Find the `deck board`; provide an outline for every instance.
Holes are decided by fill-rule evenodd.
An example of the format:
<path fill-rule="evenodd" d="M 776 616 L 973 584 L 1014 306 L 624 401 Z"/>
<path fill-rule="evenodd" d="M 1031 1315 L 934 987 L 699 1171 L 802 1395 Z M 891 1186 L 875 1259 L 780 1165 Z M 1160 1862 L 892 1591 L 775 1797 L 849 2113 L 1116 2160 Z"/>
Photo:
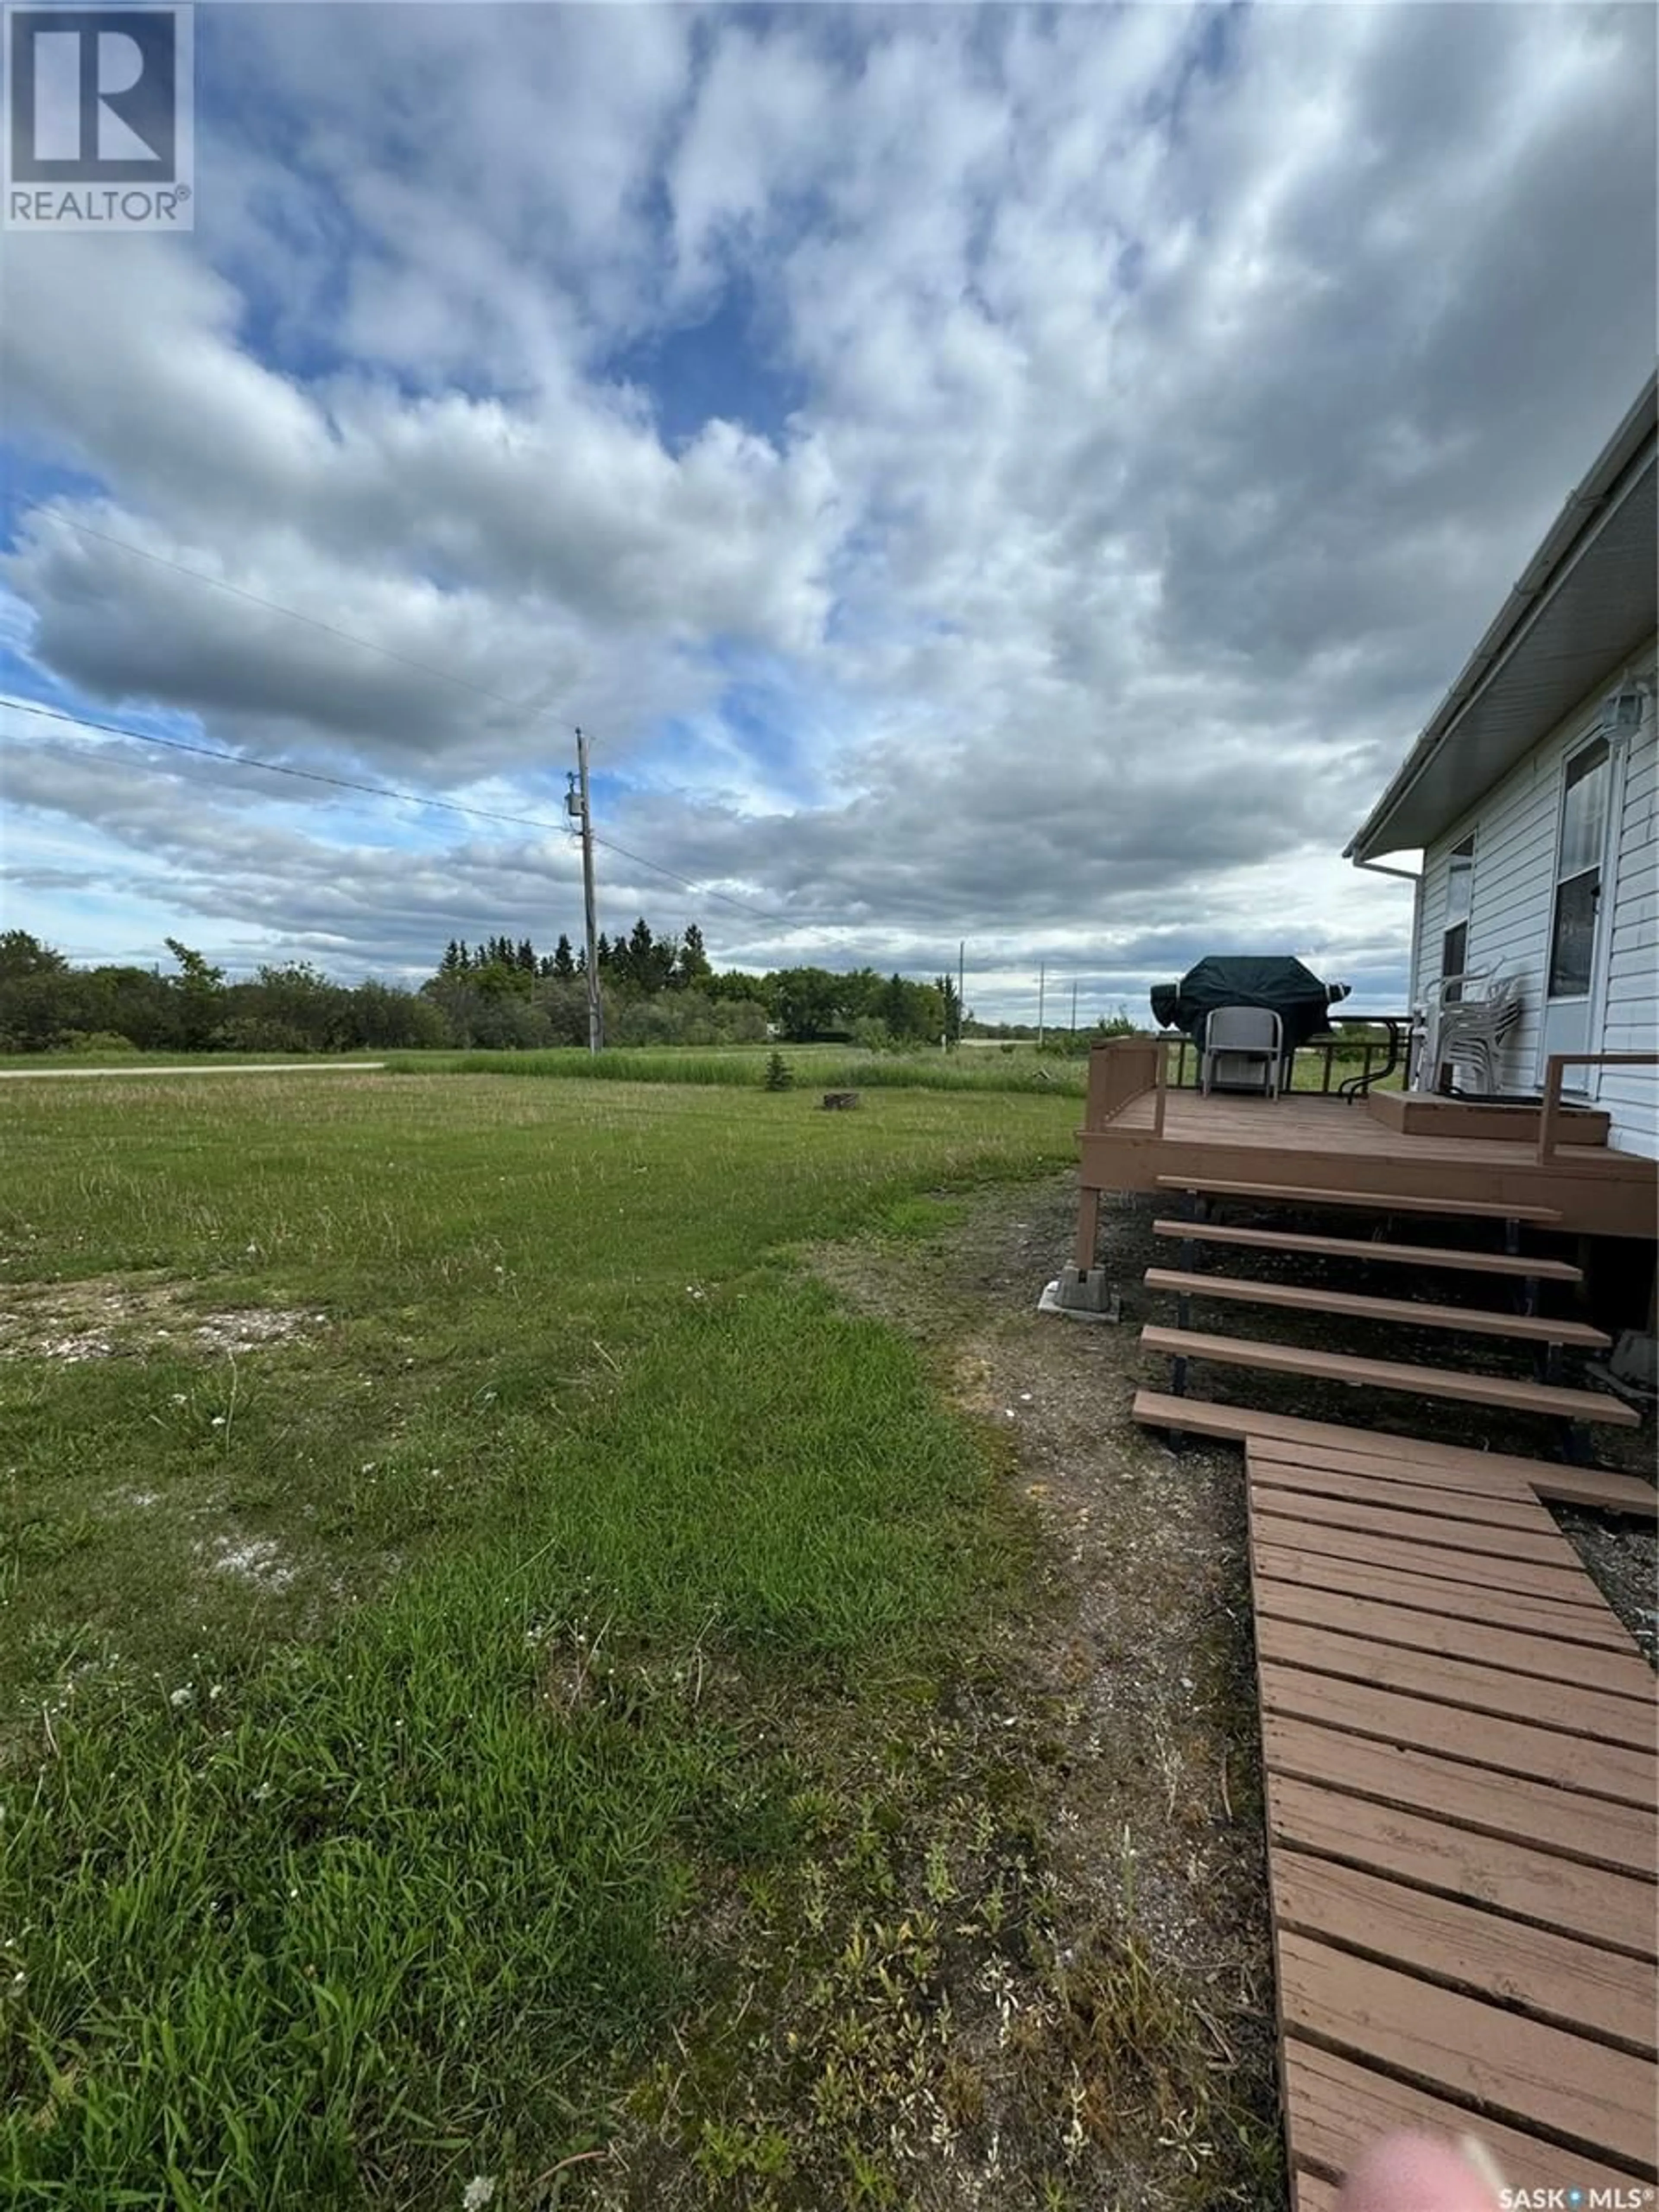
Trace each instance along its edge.
<path fill-rule="evenodd" d="M 1577 2031 L 1599 2035 L 1651 2057 L 1656 2051 L 1650 1975 L 1642 1962 L 1559 1933 L 1301 1852 L 1280 1852 L 1274 1869 L 1274 1909 L 1280 1926 L 1366 1953 L 1376 1929 L 1393 1960 L 1437 1980 Z"/>
<path fill-rule="evenodd" d="M 1364 1799 L 1395 1812 L 1428 1816 L 1443 1830 L 1466 1829 L 1653 1884 L 1653 1820 L 1644 1812 L 1486 1770 L 1473 1770 L 1447 1754 L 1376 1742 L 1291 1717 L 1268 1714 L 1262 1718 L 1262 1740 L 1275 1784 L 1297 1780 L 1337 1795 L 1337 1808 L 1302 1799 L 1286 1802 L 1286 1813 L 1313 1822 L 1351 1816 L 1352 1801 Z M 1453 1877 L 1439 1885 L 1473 1896 L 1475 1876 L 1455 1871 L 1467 1866 L 1494 1871 L 1476 1849 L 1435 1837 L 1434 1847 Z M 1382 1822 L 1375 1835 L 1389 1844 L 1427 1838 L 1396 1822 Z M 1555 1880 L 1558 1867 L 1538 1869 Z M 1651 1899 L 1655 1917 L 1659 1918 L 1659 1899 Z M 1517 1863 L 1510 1872 L 1528 1873 Z"/>
<path fill-rule="evenodd" d="M 1257 1585 L 1257 1613 L 1313 1628 L 1402 1647 L 1410 1653 L 1475 1662 L 1552 1684 L 1573 1683 L 1606 1695 L 1639 1702 L 1651 1737 L 1655 1689 L 1652 1672 L 1639 1657 L 1562 1641 L 1545 1632 L 1520 1632 L 1507 1624 L 1500 1628 L 1469 1620 L 1464 1611 L 1440 1617 L 1390 1602 L 1388 1589 L 1339 1592 L 1263 1577 Z"/>
<path fill-rule="evenodd" d="M 1389 1603 L 1391 1607 L 1463 1620 L 1471 1618 L 1471 1595 L 1464 1583 L 1396 1569 L 1380 1577 L 1370 1565 L 1342 1561 L 1325 1554 L 1286 1549 L 1271 1543 L 1257 1543 L 1252 1556 L 1258 1574 L 1274 1582 Z M 1582 1645 L 1587 1651 L 1628 1653 L 1629 1639 L 1610 1609 L 1582 1606 L 1567 1610 L 1549 1599 L 1533 1599 L 1510 1592 L 1504 1598 L 1504 1620 L 1509 1628 L 1553 1637 L 1564 1644 Z"/>
<path fill-rule="evenodd" d="M 1285 2122 L 1293 2204 L 1324 2212 L 1341 2173 L 1368 2140 L 1394 2127 L 1480 2135 L 1515 2189 L 1618 2189 L 1654 2179 L 1656 2161 L 1659 1761 L 1652 1673 L 1541 1508 L 1526 1462 L 1467 1468 L 1427 1443 L 1397 1455 L 1335 1430 L 1323 1486 L 1318 1440 L 1302 1436 L 1247 1444 L 1248 1491 Z"/>
<path fill-rule="evenodd" d="M 1425 1652 L 1365 1637 L 1294 1622 L 1260 1612 L 1256 1644 L 1263 1658 L 1426 1699 L 1480 1715 L 1515 1720 L 1578 1738 L 1592 1735 L 1640 1751 L 1650 1751 L 1655 1738 L 1651 1705 L 1572 1683 L 1518 1675 L 1509 1668 L 1436 1650 Z"/>
<path fill-rule="evenodd" d="M 1621 1236 L 1648 1233 L 1659 1200 L 1659 1170 L 1655 1162 L 1608 1146 L 1571 1146 L 1540 1164 L 1535 1143 L 1521 1139 L 1468 1139 L 1395 1131 L 1359 1107 L 1316 1096 L 1292 1093 L 1276 1100 L 1222 1097 L 1174 1090 L 1164 1094 L 1163 1133 L 1155 1131 L 1156 1097 L 1148 1089 L 1098 1119 L 1087 1108 L 1081 1138 L 1083 1185 L 1097 1192 L 1153 1191 L 1228 1182 L 1302 1188 L 1328 1200 L 1346 1191 L 1369 1191 L 1382 1200 L 1430 1201 L 1433 1210 L 1455 1212 L 1460 1200 L 1501 1215 L 1537 1209 L 1559 1214 L 1563 1231 Z"/>
<path fill-rule="evenodd" d="M 1455 1474 L 1468 1474 L 1483 1485 L 1511 1477 L 1541 1500 L 1626 1514 L 1650 1520 L 1659 1517 L 1659 1492 L 1652 1481 L 1628 1474 L 1537 1461 L 1462 1446 L 1425 1445 L 1420 1437 L 1368 1426 L 1363 1432 L 1336 1424 L 1224 1402 L 1182 1398 L 1143 1387 L 1134 1395 L 1133 1417 L 1143 1425 L 1267 1448 L 1277 1455 L 1285 1444 L 1340 1454 L 1333 1465 L 1378 1461 L 1411 1465 L 1413 1480 L 1448 1480 Z"/>

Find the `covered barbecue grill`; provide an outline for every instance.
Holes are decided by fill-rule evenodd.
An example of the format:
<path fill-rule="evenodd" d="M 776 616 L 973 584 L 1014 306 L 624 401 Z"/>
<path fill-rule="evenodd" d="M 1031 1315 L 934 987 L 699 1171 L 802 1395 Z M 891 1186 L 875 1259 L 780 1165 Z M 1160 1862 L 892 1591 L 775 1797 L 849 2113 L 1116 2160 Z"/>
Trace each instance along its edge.
<path fill-rule="evenodd" d="M 1329 1034 L 1328 1008 L 1348 996 L 1351 987 L 1342 982 L 1323 983 L 1295 957 L 1219 956 L 1200 960 L 1178 983 L 1153 986 L 1150 994 L 1152 1012 L 1161 1027 L 1180 1029 L 1203 1048 L 1205 1024 L 1210 1012 L 1222 1006 L 1245 1006 L 1270 1010 L 1281 1018 L 1285 1057 L 1314 1037 Z"/>

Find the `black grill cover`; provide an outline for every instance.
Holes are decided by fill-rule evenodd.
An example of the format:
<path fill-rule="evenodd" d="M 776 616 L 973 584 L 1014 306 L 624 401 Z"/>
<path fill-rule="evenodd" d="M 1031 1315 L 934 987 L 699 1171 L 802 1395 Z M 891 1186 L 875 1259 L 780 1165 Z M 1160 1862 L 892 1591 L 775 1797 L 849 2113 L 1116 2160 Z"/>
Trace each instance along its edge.
<path fill-rule="evenodd" d="M 1348 995 L 1348 985 L 1323 983 L 1296 959 L 1289 957 L 1227 956 L 1201 959 L 1178 983 L 1153 986 L 1150 995 L 1152 1012 L 1161 1026 L 1178 1028 L 1201 1043 L 1206 1017 L 1217 1007 L 1235 1006 L 1264 1008 L 1279 1014 L 1287 1052 L 1328 1031 L 1328 1008 Z"/>

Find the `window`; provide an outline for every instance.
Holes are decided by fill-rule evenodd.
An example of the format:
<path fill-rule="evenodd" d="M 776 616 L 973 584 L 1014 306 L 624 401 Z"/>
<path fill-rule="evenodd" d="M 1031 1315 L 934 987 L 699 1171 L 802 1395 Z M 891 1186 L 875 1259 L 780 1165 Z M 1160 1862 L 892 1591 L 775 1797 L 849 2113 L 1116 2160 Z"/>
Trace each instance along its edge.
<path fill-rule="evenodd" d="M 1550 998 L 1588 997 L 1592 987 L 1597 917 L 1609 793 L 1611 755 L 1606 740 L 1597 739 L 1574 756 L 1566 767 L 1550 948 L 1547 990 Z"/>
<path fill-rule="evenodd" d="M 1473 833 L 1455 848 L 1449 856 L 1441 968 L 1442 980 L 1462 976 L 1467 970 L 1468 951 L 1475 839 Z M 1446 1003 L 1455 1003 L 1462 996 L 1461 988 L 1445 993 Z"/>

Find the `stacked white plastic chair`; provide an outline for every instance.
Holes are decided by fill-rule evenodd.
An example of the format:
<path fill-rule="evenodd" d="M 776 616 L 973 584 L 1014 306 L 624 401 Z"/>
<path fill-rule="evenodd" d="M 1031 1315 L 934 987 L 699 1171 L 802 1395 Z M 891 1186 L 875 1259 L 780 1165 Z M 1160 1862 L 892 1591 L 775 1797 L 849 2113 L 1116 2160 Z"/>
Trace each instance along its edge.
<path fill-rule="evenodd" d="M 1439 1090 L 1442 1070 L 1449 1065 L 1458 1079 L 1458 1088 L 1488 1097 L 1498 1091 L 1498 1065 L 1505 1041 L 1521 1015 L 1521 975 L 1496 968 L 1443 979 L 1434 988 L 1428 1006 L 1421 1011 L 1421 1042 L 1412 1088 L 1427 1092 Z"/>

